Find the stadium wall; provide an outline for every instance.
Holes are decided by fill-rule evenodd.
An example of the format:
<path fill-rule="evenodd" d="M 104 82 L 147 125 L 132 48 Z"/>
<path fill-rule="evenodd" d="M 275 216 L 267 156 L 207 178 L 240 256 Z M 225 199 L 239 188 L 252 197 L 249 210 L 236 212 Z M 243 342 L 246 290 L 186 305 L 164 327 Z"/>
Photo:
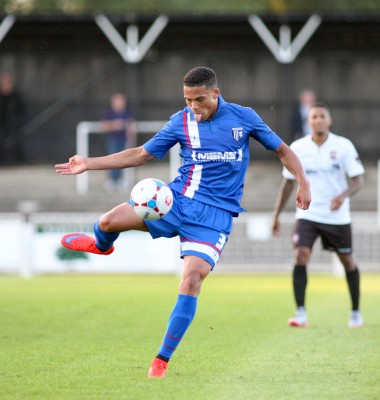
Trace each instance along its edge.
<path fill-rule="evenodd" d="M 182 271 L 182 262 L 179 256 L 179 245 L 178 238 L 152 240 L 148 233 L 138 232 L 123 233 L 118 240 L 115 252 L 110 257 L 102 257 L 91 254 L 68 251 L 60 245 L 60 238 L 64 233 L 78 231 L 93 234 L 93 222 L 99 214 L 85 213 L 33 213 L 26 220 L 24 215 L 19 213 L 0 214 L 0 243 L 7 243 L 7 251 L 0 252 L 0 273 L 17 274 L 27 277 L 37 274 L 58 273 L 160 273 L 177 274 Z M 235 220 L 232 234 L 215 271 L 219 273 L 290 273 L 293 265 L 291 238 L 291 230 L 294 220 L 294 213 L 284 213 L 281 218 L 282 226 L 282 238 L 273 238 L 270 231 L 271 213 L 252 213 L 241 215 Z M 380 272 L 380 230 L 377 224 L 376 213 L 353 213 L 353 225 L 355 257 L 362 272 Z M 322 251 L 318 243 L 314 247 L 312 261 L 308 269 L 313 273 L 331 273 L 342 275 L 343 269 L 333 253 Z"/>
<path fill-rule="evenodd" d="M 321 16 L 323 21 L 294 62 L 290 64 L 279 64 L 247 21 L 248 16 L 222 17 L 170 16 L 170 21 L 141 62 L 137 64 L 126 64 L 96 24 L 93 16 L 34 16 L 17 16 L 15 23 L 0 44 L 0 71 L 9 70 L 15 75 L 17 85 L 26 102 L 28 111 L 23 125 L 24 145 L 29 163 L 51 163 L 58 159 L 64 159 L 75 151 L 75 132 L 78 122 L 85 120 L 99 120 L 111 94 L 116 91 L 125 91 L 139 120 L 165 120 L 184 105 L 182 94 L 182 79 L 185 72 L 196 65 L 208 65 L 216 70 L 223 96 L 228 100 L 255 108 L 268 124 L 287 141 L 291 140 L 289 114 L 297 99 L 298 92 L 305 87 L 314 89 L 320 98 L 330 105 L 334 121 L 333 130 L 352 139 L 365 161 L 376 161 L 380 152 L 378 136 L 380 99 L 380 53 L 378 49 L 380 34 L 380 16 L 354 17 Z M 291 28 L 293 38 L 300 30 L 309 16 L 264 16 L 263 20 L 276 38 L 283 23 Z M 141 38 L 157 16 L 135 16 L 133 21 L 139 28 Z M 111 21 L 123 37 L 130 22 L 128 16 L 112 16 Z M 259 159 L 266 159 L 267 153 L 259 147 L 252 146 L 252 154 Z M 100 140 L 93 148 L 93 155 L 103 153 L 103 144 Z M 140 135 L 140 143 L 150 136 Z"/>

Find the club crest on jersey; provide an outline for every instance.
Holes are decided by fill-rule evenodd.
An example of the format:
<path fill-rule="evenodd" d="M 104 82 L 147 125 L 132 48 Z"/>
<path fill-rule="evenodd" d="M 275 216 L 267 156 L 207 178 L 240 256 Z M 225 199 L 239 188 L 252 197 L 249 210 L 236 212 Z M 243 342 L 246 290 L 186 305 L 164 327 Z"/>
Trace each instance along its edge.
<path fill-rule="evenodd" d="M 232 128 L 232 133 L 234 140 L 239 141 L 243 136 L 243 128 L 239 127 L 235 128 Z"/>
<path fill-rule="evenodd" d="M 337 158 L 337 152 L 333 150 L 330 152 L 330 157 L 332 160 L 336 160 Z"/>

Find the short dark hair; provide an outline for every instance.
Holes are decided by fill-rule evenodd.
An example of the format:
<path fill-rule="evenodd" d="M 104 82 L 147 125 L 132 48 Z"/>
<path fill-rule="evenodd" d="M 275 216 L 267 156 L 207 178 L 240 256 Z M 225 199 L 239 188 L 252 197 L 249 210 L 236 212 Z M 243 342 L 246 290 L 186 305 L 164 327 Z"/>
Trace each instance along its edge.
<path fill-rule="evenodd" d="M 329 108 L 326 103 L 325 103 L 321 101 L 318 101 L 311 104 L 309 108 L 311 109 L 312 108 L 323 108 L 327 110 L 328 112 L 329 110 Z"/>
<path fill-rule="evenodd" d="M 217 86 L 217 82 L 216 73 L 211 69 L 207 67 L 195 67 L 188 72 L 185 76 L 183 80 L 184 86 L 193 87 L 200 86 L 204 86 L 209 89 L 216 88 Z"/>

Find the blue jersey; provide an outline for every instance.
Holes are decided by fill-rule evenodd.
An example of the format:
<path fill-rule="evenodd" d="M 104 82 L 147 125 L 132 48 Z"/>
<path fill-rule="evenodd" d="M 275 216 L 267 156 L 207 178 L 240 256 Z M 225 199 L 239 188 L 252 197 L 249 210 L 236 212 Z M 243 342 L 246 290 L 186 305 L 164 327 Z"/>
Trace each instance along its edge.
<path fill-rule="evenodd" d="M 249 146 L 249 137 L 254 138 L 269 150 L 275 150 L 281 145 L 282 141 L 262 120 L 253 109 L 226 102 L 219 95 L 217 112 L 213 118 L 205 121 L 197 122 L 191 109 L 187 107 L 172 116 L 167 124 L 151 139 L 144 146 L 145 150 L 159 159 L 163 158 L 170 148 L 176 144 L 180 144 L 180 155 L 183 161 L 182 166 L 178 169 L 179 175 L 169 185 L 171 189 L 185 196 L 216 207 L 230 211 L 236 216 L 240 212 L 245 211 L 240 205 L 243 193 L 244 181 L 250 155 Z"/>

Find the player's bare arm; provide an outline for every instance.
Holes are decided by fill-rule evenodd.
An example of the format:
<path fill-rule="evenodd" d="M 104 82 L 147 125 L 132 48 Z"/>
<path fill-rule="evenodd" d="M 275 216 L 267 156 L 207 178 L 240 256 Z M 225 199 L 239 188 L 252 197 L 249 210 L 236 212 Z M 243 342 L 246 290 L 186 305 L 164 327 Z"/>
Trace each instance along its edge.
<path fill-rule="evenodd" d="M 289 172 L 295 176 L 298 186 L 296 196 L 296 203 L 297 207 L 305 210 L 308 209 L 311 201 L 311 197 L 310 186 L 305 174 L 302 166 L 297 156 L 290 147 L 283 142 L 275 152 L 276 152 L 282 163 Z"/>
<path fill-rule="evenodd" d="M 330 208 L 333 211 L 338 210 L 341 206 L 346 198 L 349 197 L 349 198 L 353 196 L 363 185 L 364 181 L 363 180 L 363 175 L 359 175 L 348 179 L 348 189 L 339 195 L 331 199 Z"/>
<path fill-rule="evenodd" d="M 284 208 L 292 192 L 294 187 L 295 181 L 284 178 L 281 183 L 276 201 L 273 215 L 272 228 L 272 232 L 273 236 L 278 237 L 280 233 L 280 223 L 279 218 L 280 214 Z"/>
<path fill-rule="evenodd" d="M 58 174 L 65 175 L 74 175 L 82 173 L 89 170 L 102 170 L 126 168 L 143 165 L 155 157 L 146 151 L 143 146 L 134 148 L 128 149 L 121 152 L 101 157 L 84 157 L 77 155 L 71 157 L 67 163 L 59 164 L 55 165 L 56 171 Z"/>

